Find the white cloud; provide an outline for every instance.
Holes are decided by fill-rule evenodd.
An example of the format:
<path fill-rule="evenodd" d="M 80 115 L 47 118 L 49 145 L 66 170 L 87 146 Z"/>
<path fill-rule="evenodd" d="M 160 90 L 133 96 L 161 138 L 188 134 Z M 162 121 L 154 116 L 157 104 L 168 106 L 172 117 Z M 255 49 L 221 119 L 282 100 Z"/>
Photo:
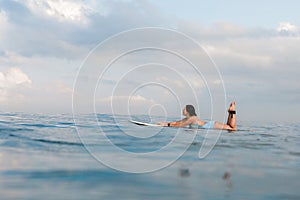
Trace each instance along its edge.
<path fill-rule="evenodd" d="M 288 22 L 280 22 L 279 27 L 277 29 L 278 32 L 288 32 L 295 33 L 300 31 L 299 27 L 296 26 Z"/>
<path fill-rule="evenodd" d="M 1 93 L 0 101 L 8 101 L 15 100 L 21 97 L 22 97 L 22 95 L 18 93 L 15 93 L 15 89 L 19 88 L 23 86 L 27 86 L 31 84 L 32 82 L 28 75 L 23 72 L 20 68 L 11 68 L 4 72 L 0 72 L 0 95 Z"/>
<path fill-rule="evenodd" d="M 0 87 L 3 88 L 9 88 L 20 84 L 24 84 L 28 83 L 31 84 L 32 82 L 28 76 L 19 68 L 11 68 L 6 71 L 8 72 L 0 72 Z"/>
<path fill-rule="evenodd" d="M 89 6 L 86 2 L 82 1 L 58 0 L 29 0 L 26 2 L 29 8 L 34 12 L 42 12 L 42 13 L 51 17 L 54 17 L 60 21 L 67 21 L 72 22 L 87 23 L 88 21 L 88 15 L 92 13 L 96 12 L 93 8 Z"/>
<path fill-rule="evenodd" d="M 105 0 L 101 1 L 89 0 L 28 0 L 18 0 L 14 1 L 0 1 L 1 13 L 5 13 L 9 22 L 8 27 L 0 27 L 0 35 L 3 35 L 2 28 L 7 31 L 1 42 L 0 51 L 15 51 L 22 55 L 31 56 L 37 56 L 68 58 L 75 59 L 79 56 L 86 56 L 86 52 L 80 55 L 77 54 L 82 52 L 81 48 L 86 48 L 90 49 L 108 37 L 125 30 L 145 26 L 161 26 L 168 23 L 166 19 L 152 4 L 147 1 L 137 1 L 133 3 L 124 1 L 109 1 Z"/>

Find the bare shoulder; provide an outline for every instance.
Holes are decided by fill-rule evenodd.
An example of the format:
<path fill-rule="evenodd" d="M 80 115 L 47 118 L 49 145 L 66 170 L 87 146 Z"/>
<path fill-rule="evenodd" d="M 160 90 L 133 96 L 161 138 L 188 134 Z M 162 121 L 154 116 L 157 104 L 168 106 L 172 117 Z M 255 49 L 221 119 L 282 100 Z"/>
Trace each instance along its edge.
<path fill-rule="evenodd" d="M 197 116 L 193 116 L 189 118 L 189 122 L 192 124 L 196 124 L 198 121 L 199 120 Z"/>

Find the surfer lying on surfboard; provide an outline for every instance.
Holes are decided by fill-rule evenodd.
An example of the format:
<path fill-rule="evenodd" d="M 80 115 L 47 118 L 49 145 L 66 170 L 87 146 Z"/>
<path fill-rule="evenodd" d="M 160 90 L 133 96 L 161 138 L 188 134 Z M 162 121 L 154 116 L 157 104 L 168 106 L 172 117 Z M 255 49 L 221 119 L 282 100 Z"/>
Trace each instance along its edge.
<path fill-rule="evenodd" d="M 193 105 L 186 105 L 183 110 L 183 114 L 185 117 L 184 119 L 174 122 L 159 122 L 158 124 L 162 126 L 177 127 L 185 127 L 189 125 L 191 129 L 192 128 L 219 129 L 221 129 L 233 131 L 237 130 L 236 121 L 236 117 L 235 102 L 233 101 L 230 105 L 229 109 L 228 110 L 228 117 L 227 124 L 224 124 L 220 122 L 216 121 L 210 121 L 206 122 L 198 118 Z"/>

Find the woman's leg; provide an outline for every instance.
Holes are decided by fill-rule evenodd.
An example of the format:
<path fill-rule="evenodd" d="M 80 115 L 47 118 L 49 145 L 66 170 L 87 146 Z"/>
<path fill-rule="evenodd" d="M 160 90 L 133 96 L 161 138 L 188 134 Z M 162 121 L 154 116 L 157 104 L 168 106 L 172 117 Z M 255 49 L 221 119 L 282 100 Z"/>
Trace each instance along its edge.
<path fill-rule="evenodd" d="M 214 127 L 216 129 L 232 130 L 234 130 L 232 127 L 227 124 L 224 124 L 220 122 L 216 121 Z"/>
<path fill-rule="evenodd" d="M 232 111 L 235 111 L 235 102 L 232 102 L 230 105 L 230 106 L 228 110 L 228 117 L 227 124 L 222 124 L 224 123 L 218 122 L 216 120 L 214 127 L 214 128 L 218 129 L 233 130 L 237 130 L 236 121 L 236 114 L 233 114 Z"/>
<path fill-rule="evenodd" d="M 236 113 L 235 102 L 233 101 L 230 105 L 230 106 L 228 110 L 228 120 L 227 124 L 233 128 L 235 130 L 237 129 L 236 124 Z"/>

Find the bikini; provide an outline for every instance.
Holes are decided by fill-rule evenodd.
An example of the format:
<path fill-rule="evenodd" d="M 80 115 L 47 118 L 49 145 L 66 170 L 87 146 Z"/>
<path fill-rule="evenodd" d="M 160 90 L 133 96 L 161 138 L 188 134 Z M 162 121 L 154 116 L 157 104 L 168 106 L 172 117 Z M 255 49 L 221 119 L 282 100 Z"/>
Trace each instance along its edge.
<path fill-rule="evenodd" d="M 189 125 L 191 129 L 192 128 L 200 129 L 198 128 L 203 129 L 213 129 L 215 124 L 215 121 L 209 121 L 207 122 L 203 125 L 201 126 L 197 124 L 191 124 Z"/>
<path fill-rule="evenodd" d="M 203 126 L 198 125 L 199 123 L 198 121 L 197 124 L 190 124 L 189 127 L 192 128 L 200 129 L 198 128 L 203 129 L 213 129 L 215 124 L 215 121 L 210 121 L 206 122 Z M 233 114 L 236 114 L 236 111 L 229 111 L 229 113 L 231 116 L 231 118 L 233 118 Z"/>

